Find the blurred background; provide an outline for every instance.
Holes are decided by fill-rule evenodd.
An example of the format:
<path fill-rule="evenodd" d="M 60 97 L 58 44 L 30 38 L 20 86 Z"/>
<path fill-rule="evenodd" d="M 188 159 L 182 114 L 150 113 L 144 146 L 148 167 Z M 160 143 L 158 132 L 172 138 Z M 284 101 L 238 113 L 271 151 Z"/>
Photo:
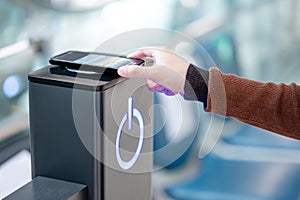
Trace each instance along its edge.
<path fill-rule="evenodd" d="M 31 180 L 29 140 L 27 86 L 27 74 L 31 71 L 47 64 L 49 57 L 67 50 L 93 50 L 100 44 L 115 35 L 131 30 L 143 28 L 163 28 L 182 32 L 202 45 L 222 71 L 257 80 L 289 83 L 300 82 L 300 22 L 300 0 L 294 0 L 159 0 L 0 0 L 0 154 L 0 199 Z M 203 109 L 200 103 L 185 102 L 179 97 L 166 97 L 155 93 L 155 102 L 166 107 L 165 111 L 176 113 L 176 105 L 185 109 L 179 116 L 188 126 L 179 130 L 171 129 L 178 119 L 169 117 L 154 139 L 154 149 L 159 150 L 166 146 L 167 148 L 155 154 L 155 166 L 159 169 L 153 173 L 153 183 L 154 199 L 300 199 L 300 142 L 249 126 L 232 119 L 226 119 L 223 132 L 214 149 L 204 158 L 199 157 L 199 150 L 204 137 L 207 122 L 214 116 L 203 114 L 191 123 L 196 108 L 200 113 Z M 175 154 L 181 147 L 183 152 L 170 162 L 170 157 Z M 157 120 L 166 114 L 157 110 L 155 114 Z M 194 48 L 189 52 L 196 57 L 200 49 Z M 174 144 L 169 142 L 174 139 L 174 135 L 181 135 Z M 210 67 L 203 64 L 204 69 Z M 142 38 L 147 40 L 152 38 Z"/>

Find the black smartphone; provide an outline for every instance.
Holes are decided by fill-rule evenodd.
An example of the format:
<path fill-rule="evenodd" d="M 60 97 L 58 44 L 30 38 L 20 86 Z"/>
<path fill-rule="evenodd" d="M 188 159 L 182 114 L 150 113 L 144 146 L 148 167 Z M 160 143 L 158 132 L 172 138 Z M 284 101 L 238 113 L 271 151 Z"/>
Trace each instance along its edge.
<path fill-rule="evenodd" d="M 65 68 L 69 72 L 85 74 L 104 74 L 109 75 L 118 76 L 117 69 L 122 66 L 129 65 L 142 65 L 144 62 L 144 60 L 140 59 L 131 58 L 121 55 L 94 52 L 72 51 L 68 51 L 50 58 L 49 63 L 54 65 L 58 65 Z"/>

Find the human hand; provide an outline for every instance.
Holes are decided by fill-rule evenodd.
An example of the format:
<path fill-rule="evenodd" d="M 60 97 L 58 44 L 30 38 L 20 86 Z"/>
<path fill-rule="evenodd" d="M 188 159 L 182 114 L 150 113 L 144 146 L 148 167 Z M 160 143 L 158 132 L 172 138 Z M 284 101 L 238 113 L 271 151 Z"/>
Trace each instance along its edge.
<path fill-rule="evenodd" d="M 143 59 L 149 57 L 153 59 L 154 63 L 152 66 L 140 66 L 134 65 L 128 66 L 124 66 L 118 69 L 118 72 L 120 76 L 131 78 L 145 78 L 147 83 L 148 88 L 152 91 L 162 92 L 163 93 L 170 96 L 171 95 L 179 94 L 183 95 L 186 75 L 189 63 L 181 57 L 176 54 L 176 53 L 164 48 L 152 47 L 154 48 L 145 48 L 137 51 L 127 56 L 133 58 L 138 58 Z"/>

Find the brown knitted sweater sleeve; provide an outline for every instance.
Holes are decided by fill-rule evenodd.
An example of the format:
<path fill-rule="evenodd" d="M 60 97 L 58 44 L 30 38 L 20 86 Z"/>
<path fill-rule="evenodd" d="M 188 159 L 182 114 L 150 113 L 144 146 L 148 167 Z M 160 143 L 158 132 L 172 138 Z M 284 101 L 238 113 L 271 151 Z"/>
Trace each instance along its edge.
<path fill-rule="evenodd" d="M 251 80 L 239 77 L 235 75 L 228 74 L 224 74 L 216 68 L 211 68 L 209 71 L 208 96 L 208 103 L 206 110 L 213 113 L 224 115 L 236 118 L 246 123 L 290 137 L 300 139 L 300 86 L 293 83 L 289 85 L 284 84 L 266 83 Z"/>

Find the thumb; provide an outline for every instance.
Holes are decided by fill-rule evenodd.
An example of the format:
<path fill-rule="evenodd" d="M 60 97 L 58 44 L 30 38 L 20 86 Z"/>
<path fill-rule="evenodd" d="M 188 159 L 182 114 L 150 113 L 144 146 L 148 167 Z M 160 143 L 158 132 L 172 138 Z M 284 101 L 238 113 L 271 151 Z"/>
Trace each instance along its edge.
<path fill-rule="evenodd" d="M 144 67 L 136 65 L 131 65 L 129 66 L 123 66 L 118 69 L 118 74 L 121 76 L 129 78 L 139 78 L 152 79 L 153 74 L 153 70 L 155 70 L 151 68 L 153 67 Z"/>

